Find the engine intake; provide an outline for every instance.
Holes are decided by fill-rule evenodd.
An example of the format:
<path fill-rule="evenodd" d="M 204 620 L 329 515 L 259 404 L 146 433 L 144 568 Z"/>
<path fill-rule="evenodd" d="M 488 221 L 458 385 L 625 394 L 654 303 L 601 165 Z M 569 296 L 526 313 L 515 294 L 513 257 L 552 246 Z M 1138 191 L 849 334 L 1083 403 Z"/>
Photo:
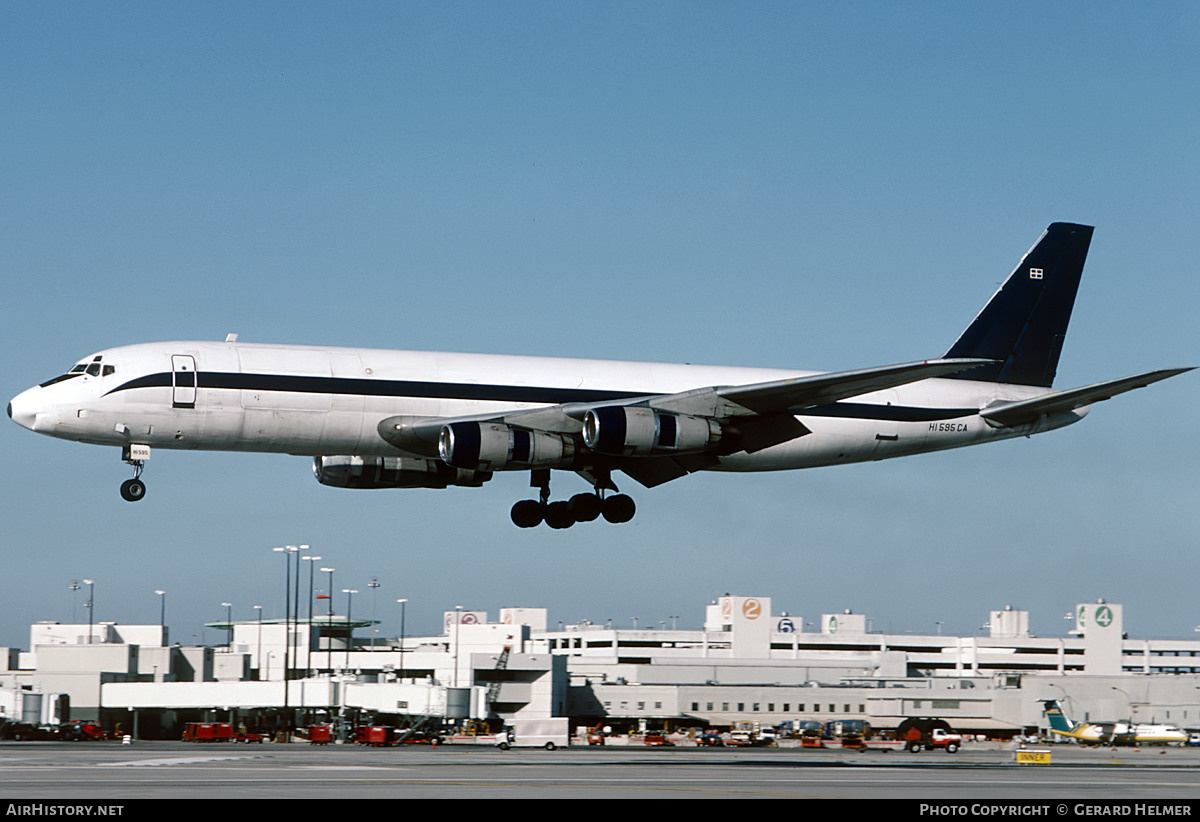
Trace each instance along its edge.
<path fill-rule="evenodd" d="M 434 460 L 392 457 L 319 456 L 314 458 L 313 471 L 319 483 L 333 487 L 363 489 L 398 488 L 432 488 L 441 489 L 452 486 L 478 487 L 491 478 L 491 472 L 457 469 Z"/>
<path fill-rule="evenodd" d="M 714 449 L 720 442 L 723 432 L 720 422 L 709 418 L 673 414 L 643 407 L 615 406 L 588 410 L 583 419 L 583 439 L 588 448 L 598 453 L 611 456 L 644 456 L 708 452 Z"/>
<path fill-rule="evenodd" d="M 541 467 L 560 468 L 569 467 L 574 460 L 576 445 L 571 438 L 549 433 L 518 428 L 498 423 L 459 422 L 445 425 L 441 430 L 438 443 L 439 456 L 446 465 L 460 469 L 485 471 Z"/>

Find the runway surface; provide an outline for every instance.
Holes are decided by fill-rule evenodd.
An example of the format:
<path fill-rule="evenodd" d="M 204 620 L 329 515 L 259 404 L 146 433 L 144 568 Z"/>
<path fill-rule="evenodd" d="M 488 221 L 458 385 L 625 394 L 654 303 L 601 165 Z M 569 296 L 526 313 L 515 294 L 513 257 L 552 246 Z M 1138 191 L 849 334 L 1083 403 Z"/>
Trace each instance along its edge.
<path fill-rule="evenodd" d="M 349 746 L 190 744 L 173 742 L 7 743 L 0 743 L 0 799 L 97 802 L 145 799 L 376 799 L 380 798 L 611 799 L 891 798 L 917 800 L 1093 800 L 1153 802 L 1200 799 L 1200 749 L 1085 750 L 1070 746 L 1054 746 L 1051 765 L 1015 765 L 1012 749 L 965 749 L 957 754 L 860 753 L 837 750 L 769 749 L 722 750 L 683 748 L 652 749 L 574 747 L 553 751 L 448 745 L 436 749 L 420 746 L 380 749 Z"/>

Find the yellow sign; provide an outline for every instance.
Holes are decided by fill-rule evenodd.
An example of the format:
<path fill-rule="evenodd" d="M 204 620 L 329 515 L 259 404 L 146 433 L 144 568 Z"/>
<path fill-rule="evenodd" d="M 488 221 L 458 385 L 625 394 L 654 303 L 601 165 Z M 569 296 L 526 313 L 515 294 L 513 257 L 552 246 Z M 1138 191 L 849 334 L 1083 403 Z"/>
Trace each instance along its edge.
<path fill-rule="evenodd" d="M 1016 764 L 1051 764 L 1051 751 L 1043 749 L 1019 749 L 1016 753 Z"/>

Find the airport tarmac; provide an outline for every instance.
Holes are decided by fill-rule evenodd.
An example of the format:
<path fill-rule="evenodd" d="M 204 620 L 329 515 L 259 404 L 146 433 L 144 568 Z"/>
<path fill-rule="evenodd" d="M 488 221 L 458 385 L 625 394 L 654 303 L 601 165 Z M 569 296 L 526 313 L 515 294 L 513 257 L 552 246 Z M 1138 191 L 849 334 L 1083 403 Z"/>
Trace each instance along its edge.
<path fill-rule="evenodd" d="M 175 742 L 99 743 L 5 743 L 0 743 L 0 799 L 49 802 L 196 799 L 348 800 L 390 798 L 492 799 L 571 798 L 614 799 L 890 798 L 916 800 L 1087 800 L 1159 802 L 1200 799 L 1200 749 L 1087 749 L 1053 745 L 1051 765 L 1016 765 L 1012 747 L 969 746 L 958 754 L 789 749 L 607 748 L 576 746 L 554 751 L 449 745 L 433 749 L 421 745 L 379 749 L 351 746 L 192 744 Z"/>

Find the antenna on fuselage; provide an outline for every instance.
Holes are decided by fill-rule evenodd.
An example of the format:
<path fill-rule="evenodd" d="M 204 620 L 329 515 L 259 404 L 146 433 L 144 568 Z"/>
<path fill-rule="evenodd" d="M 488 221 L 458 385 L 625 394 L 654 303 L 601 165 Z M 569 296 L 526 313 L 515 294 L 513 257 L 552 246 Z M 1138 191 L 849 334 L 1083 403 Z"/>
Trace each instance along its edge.
<path fill-rule="evenodd" d="M 238 337 L 238 333 L 228 333 L 225 339 L 225 342 L 230 343 L 236 342 Z"/>

